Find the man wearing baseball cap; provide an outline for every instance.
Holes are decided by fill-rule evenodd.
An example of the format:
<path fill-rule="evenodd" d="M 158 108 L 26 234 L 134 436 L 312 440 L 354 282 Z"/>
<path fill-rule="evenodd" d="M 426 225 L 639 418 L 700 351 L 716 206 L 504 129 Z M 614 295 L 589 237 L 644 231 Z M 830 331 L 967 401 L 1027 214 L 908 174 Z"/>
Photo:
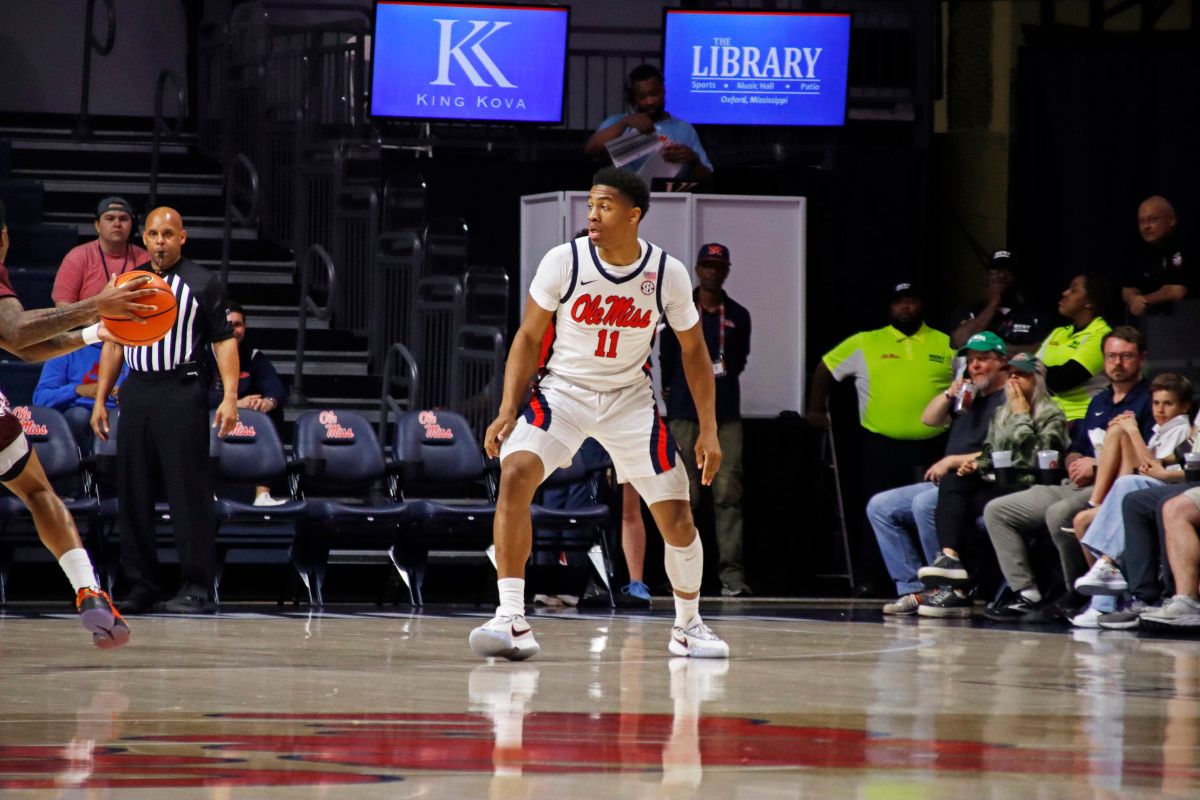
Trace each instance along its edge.
<path fill-rule="evenodd" d="M 692 296 L 700 311 L 702 330 L 712 363 L 715 378 L 717 434 L 724 458 L 712 482 L 715 537 L 718 545 L 719 570 L 723 596 L 745 596 L 750 594 L 743 567 L 743 527 L 741 504 L 743 431 L 741 422 L 739 377 L 745 368 L 750 350 L 751 318 L 747 309 L 728 296 L 722 287 L 730 273 L 730 250 L 725 245 L 715 242 L 702 245 L 697 256 L 695 269 L 699 284 Z M 678 340 L 668 327 L 663 334 L 660 354 L 663 394 L 671 431 L 682 452 L 692 453 L 699 434 L 699 418 L 683 370 Z M 700 478 L 693 459 L 684 458 L 691 481 L 691 504 L 695 513 L 700 499 Z"/>
<path fill-rule="evenodd" d="M 1049 331 L 1048 314 L 1026 301 L 1020 290 L 1018 262 L 1010 250 L 1002 249 L 993 252 L 985 265 L 987 298 L 983 302 L 957 309 L 952 317 L 957 323 L 951 335 L 952 345 L 960 347 L 975 334 L 986 331 L 994 332 L 1006 343 L 1009 354 L 1035 351 Z"/>
<path fill-rule="evenodd" d="M 857 389 L 860 425 L 863 429 L 862 462 L 863 499 L 910 482 L 943 454 L 945 421 L 930 425 L 921 418 L 931 398 L 943 394 L 952 382 L 954 353 L 948 335 L 924 324 L 921 289 L 908 279 L 890 285 L 890 325 L 854 334 L 825 354 L 814 371 L 806 417 L 815 428 L 829 427 L 828 398 L 834 383 L 852 377 Z M 865 526 L 851 526 L 859 530 L 857 572 L 876 585 L 883 576 L 879 555 Z"/>
<path fill-rule="evenodd" d="M 112 277 L 144 266 L 150 259 L 148 252 L 129 242 L 134 226 L 134 214 L 131 204 L 121 196 L 109 196 L 98 203 L 95 213 L 95 225 L 98 239 L 76 246 L 67 253 L 58 270 L 52 292 L 52 298 L 57 306 L 68 305 L 98 294 Z"/>

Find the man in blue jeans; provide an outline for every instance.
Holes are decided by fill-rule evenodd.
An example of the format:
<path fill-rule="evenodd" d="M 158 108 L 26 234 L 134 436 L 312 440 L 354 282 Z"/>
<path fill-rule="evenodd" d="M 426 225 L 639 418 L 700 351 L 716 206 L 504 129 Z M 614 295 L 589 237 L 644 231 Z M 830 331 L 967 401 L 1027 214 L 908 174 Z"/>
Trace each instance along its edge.
<path fill-rule="evenodd" d="M 924 585 L 917 577 L 917 569 L 931 562 L 940 549 L 934 519 L 938 494 L 937 485 L 941 478 L 980 451 L 995 409 L 1004 402 L 1007 356 L 1006 344 L 994 333 L 986 331 L 972 336 L 958 354 L 967 358 L 967 374 L 955 380 L 949 389 L 931 399 L 922 416 L 922 422 L 932 427 L 940 427 L 953 420 L 944 457 L 928 468 L 923 482 L 878 493 L 869 500 L 866 511 L 888 570 L 897 587 L 898 599 L 883 606 L 884 614 L 904 615 L 915 614 L 923 598 Z M 914 527 L 923 552 L 918 552 L 913 541 Z M 963 393 L 970 395 L 970 402 L 958 402 Z"/>

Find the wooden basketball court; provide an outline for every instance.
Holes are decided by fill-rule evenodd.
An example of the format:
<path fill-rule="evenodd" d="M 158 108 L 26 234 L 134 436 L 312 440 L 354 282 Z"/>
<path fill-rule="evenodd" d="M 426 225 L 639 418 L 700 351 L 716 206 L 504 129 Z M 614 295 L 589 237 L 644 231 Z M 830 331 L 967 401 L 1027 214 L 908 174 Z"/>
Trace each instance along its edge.
<path fill-rule="evenodd" d="M 1200 796 L 1200 642 L 1119 632 L 1000 629 L 976 623 L 922 619 L 882 620 L 876 607 L 734 602 L 706 606 L 705 616 L 735 650 L 728 663 L 670 658 L 666 651 L 670 614 L 545 613 L 530 616 L 544 650 L 529 663 L 486 663 L 471 656 L 465 638 L 491 611 L 449 606 L 411 614 L 375 610 L 280 613 L 274 606 L 237 608 L 212 618 L 133 618 L 134 641 L 121 651 L 98 652 L 70 615 L 18 608 L 0 616 L 0 794 L 5 798 L 613 798 L 1132 798 Z"/>

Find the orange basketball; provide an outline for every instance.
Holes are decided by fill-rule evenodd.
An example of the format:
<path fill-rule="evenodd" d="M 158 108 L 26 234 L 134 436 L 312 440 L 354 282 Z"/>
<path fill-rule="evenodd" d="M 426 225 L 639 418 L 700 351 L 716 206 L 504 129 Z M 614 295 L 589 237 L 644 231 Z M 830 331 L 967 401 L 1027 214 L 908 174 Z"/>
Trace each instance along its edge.
<path fill-rule="evenodd" d="M 138 316 L 145 320 L 145 325 L 129 319 L 115 319 L 108 317 L 102 317 L 105 326 L 111 334 L 123 344 L 133 346 L 143 346 L 153 344 L 161 340 L 170 330 L 176 321 L 177 313 L 176 297 L 165 280 L 153 272 L 142 270 L 134 270 L 119 275 L 116 279 L 116 285 L 120 286 L 130 280 L 147 276 L 152 280 L 141 287 L 155 289 L 155 295 L 139 298 L 137 302 L 147 305 L 154 306 L 154 310 L 137 312 Z"/>

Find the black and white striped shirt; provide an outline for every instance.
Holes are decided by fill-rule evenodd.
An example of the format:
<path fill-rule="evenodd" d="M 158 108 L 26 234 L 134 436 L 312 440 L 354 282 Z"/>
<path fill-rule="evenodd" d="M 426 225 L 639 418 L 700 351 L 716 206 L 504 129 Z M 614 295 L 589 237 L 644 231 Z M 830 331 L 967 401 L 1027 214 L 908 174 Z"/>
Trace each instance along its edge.
<path fill-rule="evenodd" d="M 219 279 L 215 274 L 184 257 L 162 275 L 176 296 L 178 310 L 175 324 L 163 339 L 153 345 L 123 348 L 125 361 L 132 371 L 154 372 L 174 369 L 182 364 L 198 361 L 203 357 L 203 349 L 213 343 L 234 337 L 233 330 L 227 318 L 225 297 Z"/>

